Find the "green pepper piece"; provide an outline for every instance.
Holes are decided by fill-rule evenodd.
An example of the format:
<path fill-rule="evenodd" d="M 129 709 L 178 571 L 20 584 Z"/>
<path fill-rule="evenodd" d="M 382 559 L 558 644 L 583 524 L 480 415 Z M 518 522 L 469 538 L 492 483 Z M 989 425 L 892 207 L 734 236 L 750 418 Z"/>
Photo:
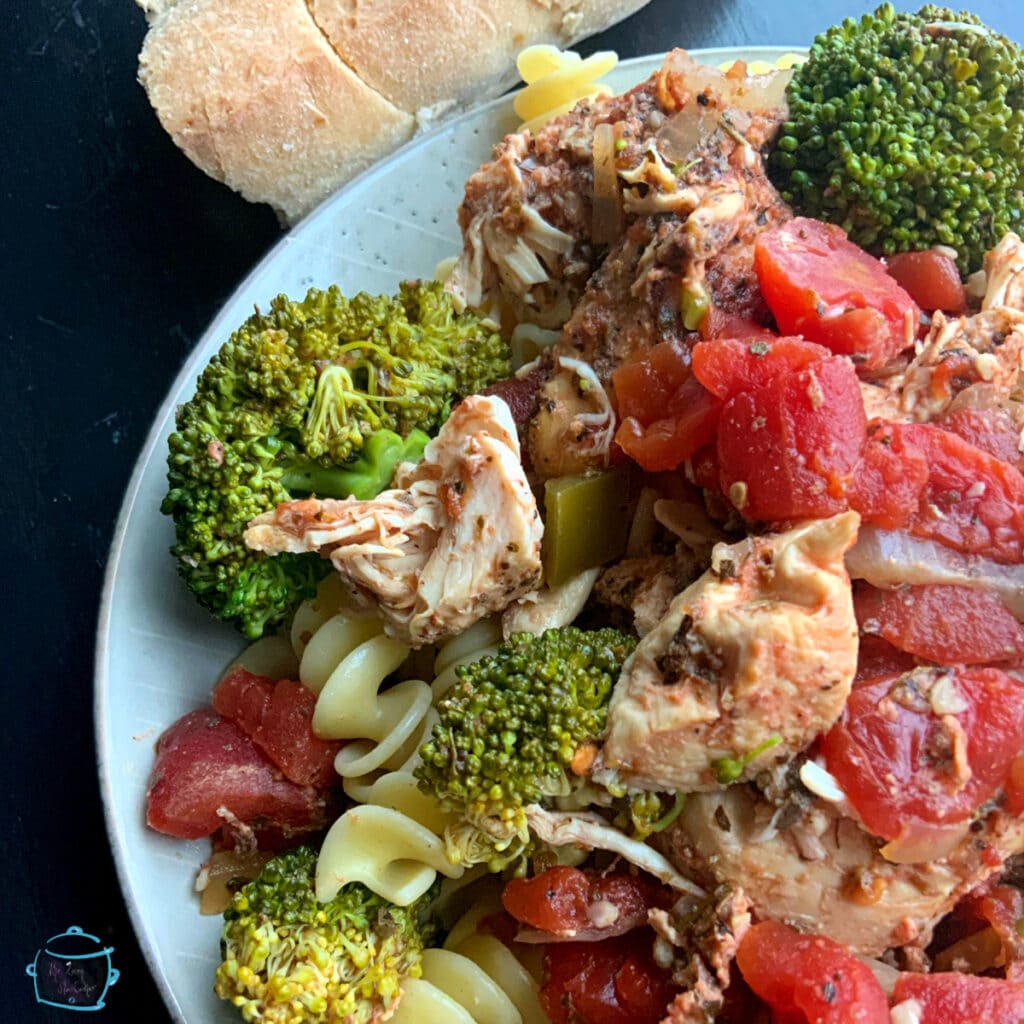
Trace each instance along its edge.
<path fill-rule="evenodd" d="M 622 469 L 610 469 L 596 474 L 558 477 L 545 482 L 545 529 L 542 552 L 546 584 L 555 588 L 583 571 L 603 564 L 622 555 L 625 550 L 630 522 L 629 512 L 632 502 L 631 473 Z"/>

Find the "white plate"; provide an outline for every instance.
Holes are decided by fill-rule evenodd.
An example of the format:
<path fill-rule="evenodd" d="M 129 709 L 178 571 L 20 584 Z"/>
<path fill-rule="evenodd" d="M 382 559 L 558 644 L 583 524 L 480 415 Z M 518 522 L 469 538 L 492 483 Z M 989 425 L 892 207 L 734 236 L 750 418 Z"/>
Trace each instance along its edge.
<path fill-rule="evenodd" d="M 173 408 L 191 395 L 198 372 L 238 324 L 279 292 L 300 298 L 309 287 L 338 283 L 345 292 L 392 292 L 403 278 L 430 276 L 437 262 L 461 249 L 456 214 L 466 178 L 490 156 L 492 144 L 517 125 L 508 98 L 493 102 L 416 140 L 330 198 L 280 241 L 240 286 L 206 332 L 172 386 L 142 449 L 123 503 L 109 559 L 97 636 L 95 710 L 99 769 L 108 830 L 126 903 L 143 951 L 172 1017 L 185 1024 L 227 1024 L 240 1020 L 236 1012 L 212 993 L 212 977 L 218 961 L 219 918 L 200 917 L 193 889 L 195 871 L 209 851 L 208 841 L 184 842 L 159 835 L 144 827 L 144 801 L 156 737 L 175 719 L 207 702 L 219 670 L 244 646 L 239 635 L 203 612 L 178 578 L 168 550 L 173 540 L 172 522 L 158 511 L 165 489 L 165 438 L 173 429 Z M 607 79 L 620 92 L 645 78 L 661 64 L 661 57 L 645 57 L 621 63 Z M 694 55 L 710 64 L 736 58 L 776 60 L 784 48 L 695 50 Z"/>

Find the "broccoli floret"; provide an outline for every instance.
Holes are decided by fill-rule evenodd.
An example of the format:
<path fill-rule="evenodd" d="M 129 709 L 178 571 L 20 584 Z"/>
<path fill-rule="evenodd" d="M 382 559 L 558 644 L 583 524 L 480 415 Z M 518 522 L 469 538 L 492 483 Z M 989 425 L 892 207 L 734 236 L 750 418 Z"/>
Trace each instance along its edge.
<path fill-rule="evenodd" d="M 596 742 L 604 730 L 611 692 L 624 662 L 636 647 L 635 639 L 610 628 L 591 632 L 568 626 L 538 635 L 516 634 L 493 655 L 456 669 L 457 681 L 438 703 L 439 719 L 422 749 L 415 773 L 423 790 L 436 796 L 447 810 L 456 812 L 460 823 L 445 831 L 449 857 L 464 864 L 485 863 L 495 872 L 509 865 L 520 866 L 531 845 L 524 807 L 568 794 L 582 781 L 573 770 L 574 760 Z"/>
<path fill-rule="evenodd" d="M 406 283 L 397 297 L 359 295 L 347 300 L 337 287 L 310 291 L 301 303 L 277 296 L 267 313 L 257 313 L 233 334 L 200 375 L 195 396 L 177 410 L 176 430 L 169 439 L 168 490 L 161 509 L 175 519 L 178 570 L 204 606 L 254 639 L 287 618 L 330 570 L 330 563 L 313 554 L 287 554 L 274 558 L 246 549 L 241 535 L 251 518 L 299 496 L 371 498 L 388 485 L 398 461 L 419 459 L 428 434 L 441 426 L 453 402 L 510 373 L 507 347 L 490 325 L 471 314 L 457 314 L 438 283 Z"/>
<path fill-rule="evenodd" d="M 314 889 L 316 853 L 307 847 L 299 847 L 270 859 L 259 876 L 236 893 L 226 913 L 222 939 L 222 961 L 216 973 L 215 992 L 238 1008 L 244 1020 L 261 1024 L 301 1024 L 326 1021 L 362 1022 L 380 1019 L 399 997 L 402 977 L 419 977 L 421 950 L 438 939 L 438 926 L 428 909 L 436 894 L 433 889 L 408 907 L 395 907 L 358 883 L 348 883 L 330 903 L 318 904 Z"/>
<path fill-rule="evenodd" d="M 1008 230 L 1020 226 L 1024 204 L 1024 52 L 1020 47 L 984 26 L 975 15 L 930 5 L 915 13 L 898 13 L 887 3 L 858 21 L 848 19 L 815 38 L 808 61 L 797 69 L 787 91 L 790 112 L 769 161 L 769 172 L 783 195 L 799 212 L 840 224 L 855 242 L 878 255 L 942 245 L 955 247 L 962 274 L 981 267 L 983 254 Z"/>

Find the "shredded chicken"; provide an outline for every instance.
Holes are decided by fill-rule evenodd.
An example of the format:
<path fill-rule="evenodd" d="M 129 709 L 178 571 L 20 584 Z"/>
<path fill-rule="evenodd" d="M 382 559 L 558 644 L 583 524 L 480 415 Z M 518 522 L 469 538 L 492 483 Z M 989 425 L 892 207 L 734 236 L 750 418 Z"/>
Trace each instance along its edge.
<path fill-rule="evenodd" d="M 989 385 L 999 396 L 1010 397 L 1021 385 L 1024 362 L 1024 312 L 1002 306 L 985 309 L 975 315 L 949 319 L 937 312 L 927 339 L 906 371 L 901 400 L 902 411 L 916 421 L 933 421 L 946 412 L 959 394 L 974 385 Z"/>
<path fill-rule="evenodd" d="M 603 850 L 614 853 L 657 878 L 672 888 L 699 897 L 705 896 L 704 890 L 685 877 L 659 852 L 642 842 L 630 838 L 618 829 L 611 826 L 597 814 L 586 812 L 573 813 L 548 811 L 533 803 L 524 809 L 530 830 L 545 843 L 555 847 L 572 845 L 589 850 Z"/>
<path fill-rule="evenodd" d="M 501 610 L 538 585 L 541 571 L 540 550 L 543 527 L 521 463 L 518 437 L 508 406 L 500 398 L 474 396 L 458 405 L 436 438 L 428 444 L 421 463 L 403 465 L 396 474 L 395 487 L 370 500 L 305 500 L 286 503 L 252 521 L 244 537 L 249 547 L 269 553 L 318 551 L 329 558 L 353 595 L 378 609 L 390 634 L 415 648 L 462 631 L 480 619 Z"/>
<path fill-rule="evenodd" d="M 675 599 L 664 619 L 642 641 L 624 668 L 611 699 L 605 744 L 594 773 L 597 779 L 603 770 L 632 787 L 690 792 L 721 786 L 723 761 L 729 765 L 728 780 L 751 778 L 771 762 L 790 759 L 836 721 L 847 699 L 855 672 L 858 642 L 849 580 L 842 558 L 856 538 L 859 519 L 852 511 L 828 519 L 807 522 L 784 533 L 750 537 L 736 544 L 715 546 L 711 569 Z"/>
<path fill-rule="evenodd" d="M 683 871 L 708 884 L 742 885 L 757 917 L 783 920 L 803 931 L 826 935 L 872 957 L 893 946 L 927 946 L 935 923 L 965 894 L 1000 871 L 1004 859 L 1024 849 L 1024 822 L 995 810 L 948 852 L 914 864 L 893 863 L 881 856 L 882 841 L 871 836 L 834 804 L 814 798 L 798 818 L 785 827 L 778 824 L 778 809 L 764 800 L 751 786 L 734 786 L 720 793 L 695 794 L 688 798 L 679 821 L 666 840 L 669 858 Z"/>
<path fill-rule="evenodd" d="M 1024 312 L 1024 243 L 1014 232 L 1008 232 L 994 249 L 987 253 L 984 262 L 986 278 L 986 289 L 982 305 L 983 310 L 1004 307 Z"/>
<path fill-rule="evenodd" d="M 652 77 L 626 94 L 583 102 L 533 135 L 527 132 L 506 137 L 493 158 L 469 180 L 459 214 L 464 250 L 447 286 L 457 300 L 480 309 L 502 304 L 519 320 L 557 328 L 567 321 L 605 252 L 594 241 L 594 130 L 600 125 L 612 125 L 616 141 L 615 164 L 626 231 L 609 258 L 616 268 L 603 279 L 624 285 L 643 317 L 651 345 L 665 307 L 679 314 L 678 286 L 673 300 L 662 264 L 675 254 L 675 283 L 706 284 L 717 302 L 737 312 L 753 309 L 765 316 L 752 270 L 752 239 L 758 228 L 789 213 L 763 174 L 758 151 L 786 114 L 783 99 L 764 100 L 760 109 L 732 109 L 744 90 L 676 49 Z M 609 369 L 587 352 L 580 335 L 597 326 L 592 315 L 586 324 L 577 323 L 564 354 L 581 353 L 604 380 Z M 686 154 L 674 154 L 681 134 L 672 124 L 681 118 L 697 128 Z M 657 225 L 666 214 L 679 230 L 669 253 L 659 251 L 664 238 Z M 619 320 L 624 329 L 631 321 L 627 315 Z"/>
<path fill-rule="evenodd" d="M 552 373 L 538 391 L 538 408 L 528 426 L 526 443 L 532 469 L 540 480 L 562 476 L 580 474 L 607 467 L 616 424 L 614 411 L 607 393 L 591 367 L 580 360 L 556 355 L 552 362 Z"/>
<path fill-rule="evenodd" d="M 693 908 L 692 901 L 680 901 L 670 912 L 655 908 L 648 912 L 649 922 L 658 935 L 655 957 L 663 966 L 671 966 L 673 982 L 683 989 L 668 1008 L 662 1024 L 705 1024 L 720 1008 L 730 981 L 731 965 L 739 945 L 751 924 L 750 905 L 742 889 L 720 886 L 708 898 Z"/>

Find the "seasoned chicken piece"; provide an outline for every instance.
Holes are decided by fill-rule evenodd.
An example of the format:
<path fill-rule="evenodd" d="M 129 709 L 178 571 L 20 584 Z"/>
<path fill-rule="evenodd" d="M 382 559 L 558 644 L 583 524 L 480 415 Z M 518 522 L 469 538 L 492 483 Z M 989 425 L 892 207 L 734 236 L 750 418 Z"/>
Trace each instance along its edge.
<path fill-rule="evenodd" d="M 766 81 L 731 78 L 691 60 L 684 51 L 676 50 L 652 77 L 626 94 L 584 102 L 537 132 L 509 135 L 496 150 L 494 159 L 470 178 L 459 214 L 464 250 L 447 286 L 456 298 L 474 307 L 489 306 L 499 297 L 521 320 L 559 328 L 568 318 L 603 253 L 595 238 L 594 167 L 602 144 L 615 171 L 612 194 L 602 196 L 605 207 L 621 202 L 625 228 L 634 220 L 670 214 L 679 220 L 697 212 L 692 234 L 708 242 L 733 215 L 715 209 L 729 188 L 722 189 L 723 161 L 735 153 L 738 163 L 760 166 L 756 150 L 770 138 L 786 113 L 783 88 L 765 89 Z M 723 289 L 740 277 L 724 259 L 720 275 Z M 729 240 L 724 237 L 714 245 L 720 250 Z"/>
<path fill-rule="evenodd" d="M 580 474 L 607 467 L 616 424 L 615 414 L 606 391 L 591 367 L 580 360 L 556 355 L 552 361 L 551 375 L 540 388 L 538 395 L 538 408 L 528 426 L 526 443 L 532 469 L 540 480 L 562 476 Z"/>
<path fill-rule="evenodd" d="M 789 759 L 837 720 L 848 696 L 856 668 L 858 640 L 850 583 L 842 558 L 856 539 L 859 517 L 849 511 L 828 519 L 807 522 L 783 533 L 749 537 L 734 545 L 715 545 L 711 569 L 675 599 L 664 619 L 644 638 L 624 667 L 611 699 L 605 743 L 594 774 L 608 771 L 619 781 L 633 787 L 689 792 L 719 788 L 723 769 L 730 780 L 753 777 L 770 762 Z"/>
<path fill-rule="evenodd" d="M 988 384 L 1002 397 L 1008 397 L 1022 385 L 1024 362 L 1024 312 L 1000 306 L 984 310 L 974 315 L 948 319 L 941 313 L 936 313 L 928 337 L 907 370 L 903 386 L 901 404 L 903 412 L 918 422 L 935 420 L 945 412 L 959 394 L 974 385 Z"/>
<path fill-rule="evenodd" d="M 706 1024 L 721 1006 L 725 990 L 730 984 L 731 965 L 740 943 L 751 924 L 750 905 L 743 890 L 720 885 L 707 899 L 692 908 L 692 901 L 682 900 L 669 912 L 658 908 L 649 911 L 649 922 L 659 937 L 655 950 L 656 960 L 663 966 L 671 964 L 673 982 L 683 989 L 668 1008 L 661 1024 Z"/>
<path fill-rule="evenodd" d="M 665 617 L 674 598 L 703 572 L 703 566 L 687 547 L 679 544 L 675 555 L 653 555 L 645 557 L 623 559 L 603 570 L 595 586 L 595 597 L 603 604 L 622 609 L 632 614 L 635 629 L 639 636 L 646 636 Z"/>
<path fill-rule="evenodd" d="M 1008 232 L 994 249 L 986 254 L 984 263 L 986 278 L 986 289 L 982 305 L 983 310 L 1005 307 L 1024 312 L 1024 243 L 1014 232 Z"/>
<path fill-rule="evenodd" d="M 994 810 L 949 853 L 915 864 L 892 864 L 878 852 L 882 843 L 831 804 L 815 798 L 799 820 L 786 829 L 778 826 L 774 807 L 760 799 L 752 786 L 735 786 L 718 793 L 695 794 L 687 799 L 679 821 L 666 840 L 669 858 L 685 873 L 691 873 L 705 884 L 742 885 L 757 917 L 779 919 L 803 931 L 822 934 L 873 957 L 894 946 L 929 944 L 933 925 L 966 893 L 1000 871 L 1004 859 L 1024 849 L 1024 822 Z"/>
<path fill-rule="evenodd" d="M 717 307 L 762 323 L 769 317 L 753 269 L 754 238 L 764 227 L 787 220 L 792 215 L 766 178 L 758 153 L 728 138 L 731 153 L 715 171 L 715 185 L 691 188 L 700 198 L 690 216 L 650 216 L 634 221 L 594 274 L 554 350 L 588 361 L 603 380 L 635 353 L 657 343 L 687 338 L 684 302 L 692 302 L 695 308 L 710 301 Z"/>
<path fill-rule="evenodd" d="M 368 501 L 314 499 L 285 503 L 253 520 L 244 536 L 249 547 L 269 553 L 317 551 L 330 558 L 345 584 L 359 599 L 378 608 L 390 634 L 415 648 L 459 632 L 486 616 L 501 610 L 537 585 L 541 574 L 540 551 L 543 526 L 522 466 L 516 429 L 507 405 L 499 398 L 473 396 L 458 405 L 435 439 L 428 444 L 421 463 L 399 467 L 393 488 Z"/>

